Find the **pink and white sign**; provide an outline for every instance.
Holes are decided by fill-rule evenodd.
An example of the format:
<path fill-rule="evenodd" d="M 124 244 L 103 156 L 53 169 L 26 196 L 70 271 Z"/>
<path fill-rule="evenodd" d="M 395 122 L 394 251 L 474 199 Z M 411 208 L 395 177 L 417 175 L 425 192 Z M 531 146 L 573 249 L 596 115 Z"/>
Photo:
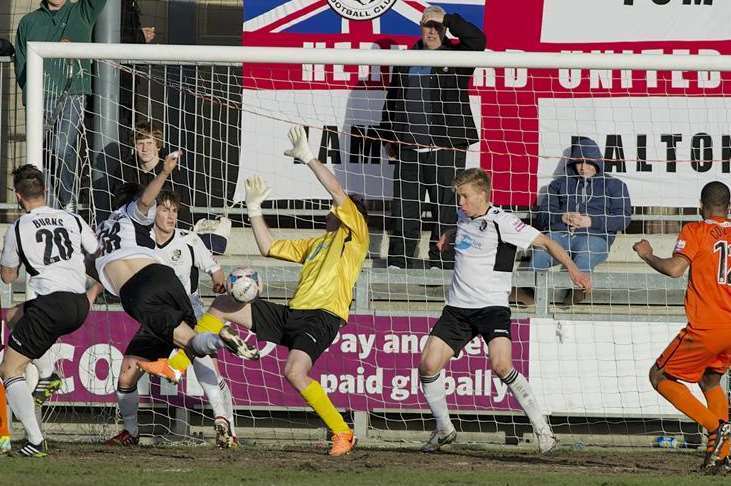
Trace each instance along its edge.
<path fill-rule="evenodd" d="M 311 375 L 321 383 L 337 406 L 353 410 L 394 409 L 428 409 L 421 393 L 418 377 L 420 353 L 436 318 L 353 315 L 335 341 L 316 363 Z M 115 403 L 116 378 L 126 346 L 139 326 L 123 312 L 92 312 L 84 326 L 55 345 L 57 366 L 64 374 L 64 386 L 54 398 L 57 403 Z M 226 352 L 220 353 L 220 367 L 230 386 L 237 406 L 305 407 L 301 398 L 282 377 L 287 350 L 269 343 L 259 342 L 263 357 L 258 361 L 244 361 Z M 491 372 L 484 342 L 479 337 L 468 344 L 460 356 L 452 360 L 445 373 L 448 401 L 454 410 L 519 410 L 518 404 L 508 393 L 507 387 Z M 139 390 L 143 400 L 158 400 L 189 406 L 201 403 L 202 392 L 190 368 L 187 378 L 177 387 L 154 379 L 150 382 L 146 379 L 140 383 Z M 529 320 L 523 319 L 512 322 L 514 366 L 527 377 L 529 369 Z"/>

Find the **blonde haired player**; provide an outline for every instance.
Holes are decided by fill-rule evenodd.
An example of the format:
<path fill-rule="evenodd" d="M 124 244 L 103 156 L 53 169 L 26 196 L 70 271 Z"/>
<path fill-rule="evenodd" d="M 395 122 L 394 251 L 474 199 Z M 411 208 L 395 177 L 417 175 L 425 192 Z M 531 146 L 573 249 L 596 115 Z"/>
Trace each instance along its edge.
<path fill-rule="evenodd" d="M 256 240 L 262 255 L 303 264 L 297 288 L 288 306 L 257 299 L 250 303 L 240 304 L 227 295 L 218 297 L 201 320 L 209 330 L 220 329 L 225 321 L 234 322 L 251 330 L 259 339 L 283 345 L 290 349 L 283 375 L 321 418 L 332 433 L 334 439 L 329 455 L 340 456 L 349 453 L 355 445 L 355 436 L 318 382 L 308 376 L 313 364 L 332 342 L 342 326 L 346 325 L 352 298 L 352 289 L 359 276 L 369 245 L 365 206 L 360 198 L 346 194 L 332 172 L 312 155 L 303 126 L 297 126 L 288 131 L 293 147 L 284 154 L 306 163 L 333 199 L 333 206 L 326 219 L 326 232 L 319 237 L 303 240 L 274 240 L 263 218 L 261 204 L 267 197 L 270 191 L 261 177 L 252 177 L 246 181 L 246 196 L 247 208 Z M 179 370 L 179 363 L 168 363 Z"/>
<path fill-rule="evenodd" d="M 436 420 L 436 427 L 430 438 L 422 448 L 423 452 L 433 452 L 456 439 L 456 431 L 450 419 L 446 400 L 444 375 L 442 371 L 452 357 L 457 356 L 463 347 L 477 335 L 481 335 L 487 344 L 491 368 L 509 388 L 529 418 L 538 439 L 539 450 L 544 453 L 554 448 L 557 442 L 525 377 L 512 367 L 510 310 L 508 300 L 511 284 L 516 248 L 526 249 L 531 246 L 543 247 L 554 258 L 565 266 L 572 281 L 580 288 L 590 290 L 591 282 L 589 276 L 581 272 L 560 245 L 508 212 L 492 205 L 490 200 L 491 182 L 489 175 L 480 169 L 472 168 L 459 173 L 454 181 L 459 207 L 455 242 L 455 267 L 446 305 L 439 319 L 433 328 L 422 353 L 419 371 L 424 396 Z M 454 233 L 443 235 L 439 242 L 440 251 L 445 248 Z"/>

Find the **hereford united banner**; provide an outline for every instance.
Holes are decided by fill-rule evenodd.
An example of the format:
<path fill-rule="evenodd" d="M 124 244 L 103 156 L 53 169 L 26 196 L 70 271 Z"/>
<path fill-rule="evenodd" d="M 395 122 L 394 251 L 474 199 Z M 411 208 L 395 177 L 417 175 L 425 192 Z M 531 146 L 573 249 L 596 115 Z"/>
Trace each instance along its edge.
<path fill-rule="evenodd" d="M 729 77 L 727 73 L 565 69 L 532 70 L 516 69 L 476 69 L 471 87 L 472 106 L 482 141 L 472 146 L 467 165 L 480 165 L 493 173 L 496 204 L 533 205 L 537 193 L 562 168 L 561 158 L 575 136 L 593 137 L 605 154 L 608 173 L 627 182 L 633 205 L 696 206 L 700 189 L 707 181 L 726 178 L 731 171 L 731 123 L 725 93 Z M 240 180 L 256 172 L 275 181 L 273 198 L 325 197 L 305 167 L 281 155 L 287 147 L 286 129 L 292 121 L 310 125 L 310 144 L 319 148 L 319 155 L 351 190 L 363 191 L 371 198 L 391 198 L 392 167 L 376 140 L 373 126 L 378 124 L 389 70 L 376 66 L 299 65 L 248 65 L 244 67 L 244 109 Z M 444 0 L 438 4 L 448 12 L 457 12 L 486 31 L 488 49 L 495 51 L 690 54 L 718 55 L 731 53 L 731 28 L 726 20 L 731 13 L 731 3 L 718 0 L 618 0 L 586 3 L 569 0 L 538 0 L 516 4 L 513 0 Z M 418 38 L 421 13 L 431 3 L 412 0 L 247 0 L 244 4 L 242 45 L 371 49 L 406 49 Z"/>

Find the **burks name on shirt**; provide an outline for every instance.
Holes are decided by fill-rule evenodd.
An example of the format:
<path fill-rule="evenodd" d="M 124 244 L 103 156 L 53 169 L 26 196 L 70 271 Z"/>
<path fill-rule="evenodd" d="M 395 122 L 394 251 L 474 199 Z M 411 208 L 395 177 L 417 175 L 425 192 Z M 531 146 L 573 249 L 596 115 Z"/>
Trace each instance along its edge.
<path fill-rule="evenodd" d="M 63 220 L 62 218 L 48 217 L 44 217 L 42 218 L 37 218 L 32 220 L 32 222 L 36 228 L 40 228 L 46 226 L 64 226 Z"/>

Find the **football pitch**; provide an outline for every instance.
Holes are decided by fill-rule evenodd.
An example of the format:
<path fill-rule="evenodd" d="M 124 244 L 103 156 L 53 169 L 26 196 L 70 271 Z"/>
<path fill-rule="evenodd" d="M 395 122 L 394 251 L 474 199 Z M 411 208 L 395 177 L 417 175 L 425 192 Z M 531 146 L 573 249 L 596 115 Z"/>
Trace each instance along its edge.
<path fill-rule="evenodd" d="M 0 457 L 0 484 L 7 485 L 177 485 L 344 485 L 487 485 L 644 485 L 723 484 L 728 478 L 703 476 L 694 471 L 703 459 L 700 451 L 623 448 L 594 448 L 582 450 L 563 449 L 544 457 L 527 450 L 507 447 L 486 449 L 454 448 L 435 454 L 422 454 L 411 445 L 400 448 L 360 448 L 344 458 L 331 458 L 326 455 L 324 445 L 282 447 L 247 445 L 231 450 L 219 450 L 209 446 L 195 446 L 114 448 L 101 445 L 70 443 L 51 443 L 49 458 Z"/>

